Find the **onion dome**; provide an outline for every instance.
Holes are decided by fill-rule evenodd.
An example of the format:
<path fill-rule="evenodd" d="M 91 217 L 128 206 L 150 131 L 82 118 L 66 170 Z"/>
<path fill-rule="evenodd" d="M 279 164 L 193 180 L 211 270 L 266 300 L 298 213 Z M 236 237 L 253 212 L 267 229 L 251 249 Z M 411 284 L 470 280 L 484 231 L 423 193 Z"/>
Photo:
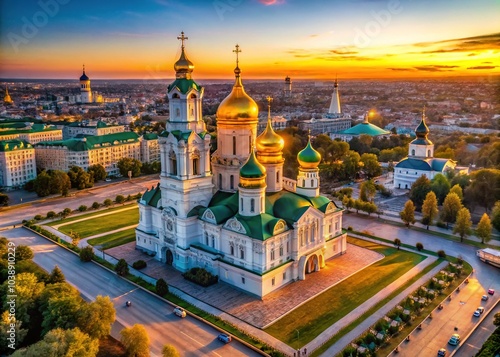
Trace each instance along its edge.
<path fill-rule="evenodd" d="M 297 154 L 297 159 L 301 168 L 308 169 L 316 169 L 319 164 L 321 160 L 321 154 L 312 147 L 311 142 L 309 137 L 308 143 L 306 147 Z"/>
<path fill-rule="evenodd" d="M 13 102 L 8 91 L 8 87 L 6 85 L 4 99 L 4 104 L 12 104 Z"/>
<path fill-rule="evenodd" d="M 432 143 L 427 137 L 430 131 L 428 127 L 425 122 L 426 115 L 425 114 L 425 107 L 422 114 L 422 118 L 420 123 L 415 130 L 416 138 L 416 139 L 411 142 L 411 144 L 422 145 L 432 145 Z"/>
<path fill-rule="evenodd" d="M 264 131 L 257 137 L 256 142 L 256 146 L 258 154 L 265 153 L 277 153 L 282 151 L 284 147 L 284 140 L 280 135 L 276 134 L 272 127 L 270 109 L 270 103 L 272 100 L 272 98 L 268 96 L 268 118 L 267 125 Z"/>
<path fill-rule="evenodd" d="M 184 50 L 184 40 L 188 38 L 186 37 L 185 37 L 183 32 L 181 32 L 181 37 L 177 38 L 182 40 L 182 41 L 180 58 L 176 61 L 174 65 L 174 69 L 176 72 L 176 78 L 182 78 L 191 79 L 191 74 L 194 69 L 194 65 L 187 57 Z"/>
<path fill-rule="evenodd" d="M 256 119 L 258 116 L 258 106 L 254 100 L 245 92 L 241 79 L 241 71 L 238 65 L 238 56 L 237 58 L 236 67 L 234 71 L 235 75 L 235 82 L 231 92 L 221 103 L 218 108 L 216 114 L 218 122 L 229 121 L 233 121 L 236 119 L 252 118 Z M 236 50 L 232 51 L 237 53 L 241 52 L 238 45 L 236 45 Z"/>
<path fill-rule="evenodd" d="M 86 75 L 85 70 L 85 66 L 83 66 L 83 73 L 81 77 L 80 76 L 80 81 L 86 81 L 90 80 L 88 76 Z"/>
<path fill-rule="evenodd" d="M 252 150 L 248 159 L 245 163 L 240 169 L 240 186 L 244 188 L 261 187 L 265 187 L 266 170 L 264 166 L 260 164 L 255 155 L 254 149 Z"/>

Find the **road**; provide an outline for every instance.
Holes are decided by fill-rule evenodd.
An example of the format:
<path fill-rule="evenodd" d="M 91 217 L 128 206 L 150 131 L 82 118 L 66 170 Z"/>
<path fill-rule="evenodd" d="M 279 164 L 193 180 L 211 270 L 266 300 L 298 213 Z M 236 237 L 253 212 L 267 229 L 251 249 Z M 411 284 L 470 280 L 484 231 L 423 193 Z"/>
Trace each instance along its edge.
<path fill-rule="evenodd" d="M 451 256 L 461 256 L 473 266 L 474 272 L 468 284 L 463 284 L 459 293 L 452 293 L 452 301 L 445 301 L 444 309 L 433 314 L 433 318 L 425 321 L 422 330 L 416 332 L 408 343 L 403 343 L 400 348 L 399 356 L 429 356 L 436 355 L 439 348 L 446 348 L 449 352 L 456 351 L 455 356 L 469 356 L 473 355 L 446 344 L 453 333 L 459 333 L 463 339 L 479 321 L 479 318 L 474 318 L 472 314 L 478 306 L 483 306 L 488 310 L 500 297 L 500 269 L 484 263 L 477 258 L 475 247 L 439 238 L 435 235 L 419 232 L 414 230 L 387 224 L 375 217 L 362 216 L 352 213 L 344 215 L 343 227 L 352 226 L 354 230 L 362 231 L 391 240 L 398 238 L 404 243 L 414 246 L 417 242 L 421 242 L 425 249 L 433 251 L 443 250 Z M 481 346 L 492 332 L 491 328 L 478 328 L 474 335 L 474 339 L 472 343 L 476 346 Z M 497 292 L 486 302 L 481 301 L 481 297 L 490 288 L 494 288 Z M 459 331 L 454 331 L 457 326 Z M 469 350 L 464 347 L 464 351 Z"/>
<path fill-rule="evenodd" d="M 108 295 L 114 303 L 116 311 L 116 319 L 119 324 L 128 327 L 136 323 L 145 325 L 151 341 L 151 356 L 161 356 L 161 350 L 164 344 L 172 344 L 186 357 L 203 356 L 261 356 L 252 350 L 235 340 L 228 344 L 224 344 L 216 339 L 218 331 L 205 323 L 189 316 L 183 319 L 178 317 L 172 313 L 173 307 L 156 297 L 97 265 L 92 263 L 82 263 L 76 255 L 23 228 L 17 228 L 0 233 L 17 244 L 29 245 L 35 253 L 34 262 L 46 270 L 50 272 L 56 264 L 62 269 L 68 283 L 75 287 L 89 300 L 93 300 L 98 295 Z M 114 327 L 113 332 L 115 338 L 119 338 L 118 332 L 119 328 Z M 124 305 L 127 300 L 132 301 L 132 306 L 128 308 Z"/>
<path fill-rule="evenodd" d="M 7 207 L 7 209 L 0 208 L 0 229 L 3 228 L 11 227 L 15 224 L 19 224 L 24 220 L 32 219 L 37 214 L 45 215 L 49 211 L 59 212 L 66 208 L 76 209 L 81 205 L 91 206 L 93 202 L 97 202 L 101 203 L 108 198 L 114 199 L 118 195 L 134 195 L 138 193 L 143 193 L 145 190 L 157 185 L 159 179 L 157 175 L 148 176 L 136 178 L 130 181 L 126 180 L 109 184 L 101 184 L 97 187 L 91 189 L 80 191 L 72 191 L 72 195 L 68 197 L 49 198 L 23 204 L 23 207 Z"/>

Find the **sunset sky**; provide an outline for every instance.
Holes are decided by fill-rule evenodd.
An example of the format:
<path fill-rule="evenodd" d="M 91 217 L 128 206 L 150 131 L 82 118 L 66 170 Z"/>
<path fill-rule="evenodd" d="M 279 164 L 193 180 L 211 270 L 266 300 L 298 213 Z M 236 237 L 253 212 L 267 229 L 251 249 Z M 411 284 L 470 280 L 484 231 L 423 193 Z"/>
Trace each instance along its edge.
<path fill-rule="evenodd" d="M 500 0 L 279 0 L 144 0 L 140 1 L 106 0 L 1 0 L 0 5 L 0 78 L 79 78 L 84 63 L 91 79 L 129 78 L 144 79 L 173 78 L 173 64 L 180 54 L 180 42 L 177 38 L 183 30 L 187 36 L 186 49 L 188 57 L 195 65 L 194 79 L 232 78 L 235 61 L 233 50 L 236 43 L 241 46 L 240 65 L 244 78 L 280 79 L 288 75 L 294 79 L 333 79 L 337 73 L 339 78 L 386 78 L 500 74 L 500 26 Z"/>

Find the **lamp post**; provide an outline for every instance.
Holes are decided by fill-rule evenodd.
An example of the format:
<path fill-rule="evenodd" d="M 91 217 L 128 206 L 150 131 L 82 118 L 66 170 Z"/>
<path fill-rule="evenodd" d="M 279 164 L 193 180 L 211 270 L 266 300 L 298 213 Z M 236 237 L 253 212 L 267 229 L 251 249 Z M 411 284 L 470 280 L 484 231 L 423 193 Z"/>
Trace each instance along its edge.
<path fill-rule="evenodd" d="M 299 340 L 300 336 L 299 330 L 297 329 L 294 330 L 297 332 L 297 342 Z"/>

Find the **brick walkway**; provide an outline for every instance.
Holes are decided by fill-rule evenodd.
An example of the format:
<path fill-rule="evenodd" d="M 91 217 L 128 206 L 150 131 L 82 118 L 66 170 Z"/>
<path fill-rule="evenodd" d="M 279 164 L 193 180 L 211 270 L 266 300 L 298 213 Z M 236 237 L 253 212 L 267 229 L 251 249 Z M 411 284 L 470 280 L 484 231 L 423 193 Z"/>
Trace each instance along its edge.
<path fill-rule="evenodd" d="M 300 305 L 349 276 L 382 258 L 381 254 L 348 243 L 347 253 L 342 256 L 328 260 L 324 269 L 306 276 L 305 280 L 291 283 L 261 299 L 234 288 L 226 283 L 220 282 L 207 288 L 203 288 L 184 279 L 178 271 L 135 249 L 135 242 L 106 250 L 106 253 L 118 259 L 123 258 L 131 265 L 139 259 L 145 260 L 148 266 L 140 272 L 157 279 L 162 278 L 166 280 L 168 284 L 177 288 L 185 293 L 256 327 L 263 328 L 285 315 Z"/>

